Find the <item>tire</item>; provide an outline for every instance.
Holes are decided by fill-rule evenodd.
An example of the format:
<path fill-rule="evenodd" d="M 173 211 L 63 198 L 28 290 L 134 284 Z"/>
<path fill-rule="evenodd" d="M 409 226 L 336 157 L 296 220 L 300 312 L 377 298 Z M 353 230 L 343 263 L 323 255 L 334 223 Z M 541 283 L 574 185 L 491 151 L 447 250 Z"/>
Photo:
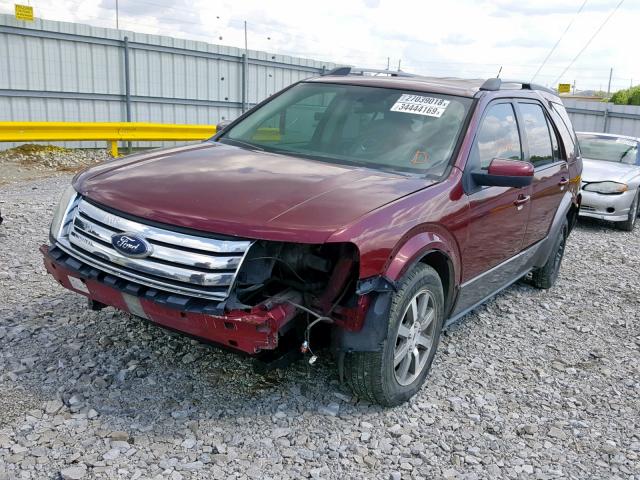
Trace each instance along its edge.
<path fill-rule="evenodd" d="M 619 222 L 618 227 L 622 230 L 630 232 L 633 231 L 637 220 L 640 201 L 640 187 L 639 191 L 636 195 L 630 207 L 630 211 L 627 220 L 623 222 Z"/>
<path fill-rule="evenodd" d="M 565 219 L 555 240 L 551 253 L 544 266 L 534 270 L 532 276 L 532 283 L 536 288 L 543 289 L 549 289 L 554 285 L 558 277 L 565 249 L 568 232 L 568 221 Z"/>
<path fill-rule="evenodd" d="M 348 353 L 345 358 L 345 377 L 352 390 L 359 398 L 388 407 L 398 405 L 408 400 L 421 388 L 429 371 L 437 349 L 444 318 L 444 295 L 441 281 L 436 271 L 430 266 L 419 264 L 411 269 L 401 280 L 391 302 L 387 335 L 381 352 L 356 352 Z M 417 316 L 420 321 L 414 322 L 414 311 L 420 311 Z M 398 358 L 400 362 L 394 362 L 394 357 Z"/>

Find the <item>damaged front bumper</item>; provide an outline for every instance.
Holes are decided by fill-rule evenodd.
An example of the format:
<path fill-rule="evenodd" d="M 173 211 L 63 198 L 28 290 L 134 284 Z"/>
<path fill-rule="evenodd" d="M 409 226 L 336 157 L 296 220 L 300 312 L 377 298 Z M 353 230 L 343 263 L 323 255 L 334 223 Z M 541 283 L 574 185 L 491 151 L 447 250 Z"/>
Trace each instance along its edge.
<path fill-rule="evenodd" d="M 274 350 L 278 345 L 279 336 L 288 330 L 298 312 L 294 304 L 301 301 L 298 292 L 289 291 L 273 297 L 246 310 L 221 311 L 218 303 L 160 291 L 105 273 L 72 257 L 56 247 L 44 245 L 40 247 L 46 269 L 63 287 L 88 297 L 94 304 L 104 304 L 149 320 L 164 327 L 172 329 L 233 349 L 254 355 L 266 350 Z"/>

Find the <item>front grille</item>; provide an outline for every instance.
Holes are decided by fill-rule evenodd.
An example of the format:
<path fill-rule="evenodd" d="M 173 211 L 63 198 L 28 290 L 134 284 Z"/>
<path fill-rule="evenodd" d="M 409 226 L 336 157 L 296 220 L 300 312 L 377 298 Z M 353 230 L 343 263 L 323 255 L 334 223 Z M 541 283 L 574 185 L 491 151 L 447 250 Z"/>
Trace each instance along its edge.
<path fill-rule="evenodd" d="M 182 233 L 154 226 L 110 213 L 79 197 L 71 204 L 58 241 L 59 246 L 69 254 L 94 267 L 116 276 L 166 291 L 208 299 L 223 300 L 228 296 L 245 255 L 251 245 L 251 241 L 226 237 L 215 238 Z M 130 258 L 113 249 L 110 238 L 117 233 L 132 233 L 144 237 L 153 247 L 151 255 L 145 258 Z"/>

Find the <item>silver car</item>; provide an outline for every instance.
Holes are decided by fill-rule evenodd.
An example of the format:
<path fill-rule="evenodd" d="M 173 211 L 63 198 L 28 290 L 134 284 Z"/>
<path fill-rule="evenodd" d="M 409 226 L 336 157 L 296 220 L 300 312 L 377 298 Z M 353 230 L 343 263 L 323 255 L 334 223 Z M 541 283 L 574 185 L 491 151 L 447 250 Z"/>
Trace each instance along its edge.
<path fill-rule="evenodd" d="M 579 215 L 614 222 L 622 229 L 629 231 L 633 230 L 639 213 L 640 191 L 640 157 L 639 138 L 610 134 L 583 132 L 577 132 L 580 147 L 583 159 L 582 190 L 582 202 Z"/>

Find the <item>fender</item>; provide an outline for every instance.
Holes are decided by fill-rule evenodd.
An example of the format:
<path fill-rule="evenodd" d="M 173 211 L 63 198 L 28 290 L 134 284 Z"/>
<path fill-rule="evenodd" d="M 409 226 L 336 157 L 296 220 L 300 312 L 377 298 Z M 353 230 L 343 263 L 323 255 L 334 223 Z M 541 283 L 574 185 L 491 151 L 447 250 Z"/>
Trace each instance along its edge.
<path fill-rule="evenodd" d="M 446 266 L 442 266 L 446 271 L 446 275 L 449 281 L 443 283 L 445 298 L 445 311 L 449 314 L 454 302 L 461 280 L 461 266 L 459 249 L 456 241 L 448 232 L 440 233 L 429 231 L 416 234 L 401 246 L 387 265 L 384 277 L 393 282 L 398 281 L 408 270 L 419 262 L 426 256 L 432 253 L 437 253 L 442 255 L 446 261 Z M 436 268 L 441 278 L 444 272 L 440 268 Z"/>
<path fill-rule="evenodd" d="M 395 253 L 386 266 L 384 276 L 388 279 L 394 282 L 401 278 L 410 268 L 421 260 L 427 254 L 433 252 L 439 252 L 444 254 L 452 264 L 455 284 L 459 284 L 461 271 L 460 264 L 460 257 L 457 245 L 452 238 L 448 241 L 443 235 L 433 232 L 423 232 L 415 235 L 403 244 Z"/>
<path fill-rule="evenodd" d="M 536 253 L 533 263 L 534 267 L 542 267 L 547 262 L 558 234 L 574 202 L 574 194 L 570 191 L 566 191 L 557 209 L 547 236 L 542 242 Z"/>
<path fill-rule="evenodd" d="M 405 272 L 427 255 L 434 252 L 442 254 L 447 260 L 447 267 L 449 271 L 449 285 L 444 285 L 447 305 L 452 305 L 455 287 L 459 282 L 459 259 L 456 243 L 454 253 L 442 234 L 431 232 L 422 232 L 412 237 L 400 247 L 389 261 L 383 275 L 360 280 L 358 290 L 362 294 L 372 295 L 372 300 L 364 321 L 363 328 L 357 332 L 352 332 L 341 329 L 333 329 L 333 348 L 339 352 L 368 351 L 381 351 L 387 333 L 391 298 L 397 282 Z M 341 356 L 338 363 L 342 362 Z"/>

